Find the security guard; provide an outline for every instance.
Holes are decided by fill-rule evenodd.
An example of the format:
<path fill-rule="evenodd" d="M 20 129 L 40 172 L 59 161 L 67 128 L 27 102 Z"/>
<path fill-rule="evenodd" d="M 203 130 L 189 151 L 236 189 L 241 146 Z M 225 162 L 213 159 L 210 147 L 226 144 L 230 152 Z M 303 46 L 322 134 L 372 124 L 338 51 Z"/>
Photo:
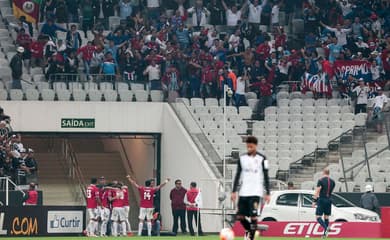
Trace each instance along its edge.
<path fill-rule="evenodd" d="M 324 229 L 323 239 L 324 237 L 325 239 L 328 235 L 329 229 L 329 217 L 331 214 L 331 209 L 332 205 L 331 198 L 332 193 L 335 187 L 335 182 L 329 176 L 329 168 L 328 170 L 327 168 L 323 170 L 323 177 L 318 180 L 317 186 L 313 199 L 317 206 L 316 211 L 316 217 L 318 222 Z"/>
<path fill-rule="evenodd" d="M 380 213 L 380 208 L 378 200 L 376 196 L 373 192 L 373 188 L 372 185 L 366 185 L 365 188 L 365 193 L 361 196 L 360 203 L 361 207 L 374 212 Z"/>

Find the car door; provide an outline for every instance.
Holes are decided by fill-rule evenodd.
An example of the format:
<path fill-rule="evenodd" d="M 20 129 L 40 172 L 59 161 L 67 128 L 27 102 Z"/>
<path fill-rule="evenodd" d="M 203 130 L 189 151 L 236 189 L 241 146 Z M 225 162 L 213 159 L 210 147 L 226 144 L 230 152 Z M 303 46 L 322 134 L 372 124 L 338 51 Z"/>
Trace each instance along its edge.
<path fill-rule="evenodd" d="M 300 194 L 300 198 L 299 217 L 299 221 L 315 221 L 315 207 L 311 204 L 313 204 L 312 195 L 310 194 Z"/>
<path fill-rule="evenodd" d="M 299 217 L 298 210 L 298 202 L 299 194 L 297 193 L 286 193 L 278 196 L 275 203 L 275 207 L 274 205 L 271 210 L 278 221 L 298 221 Z"/>

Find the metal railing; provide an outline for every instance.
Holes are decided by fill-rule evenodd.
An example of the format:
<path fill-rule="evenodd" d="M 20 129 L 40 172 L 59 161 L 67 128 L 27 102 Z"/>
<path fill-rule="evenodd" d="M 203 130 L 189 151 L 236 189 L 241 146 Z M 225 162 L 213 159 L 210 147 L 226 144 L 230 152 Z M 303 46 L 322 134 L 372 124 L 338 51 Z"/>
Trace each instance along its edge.
<path fill-rule="evenodd" d="M 121 82 L 136 83 L 144 83 L 146 82 L 141 79 L 137 79 L 131 74 L 88 74 L 88 75 L 84 73 L 56 73 L 52 74 L 48 74 L 48 82 L 54 83 L 55 82 L 67 82 L 65 83 L 74 82 L 93 82 L 97 83 L 104 82 L 109 82 L 113 83 L 123 81 Z"/>
<path fill-rule="evenodd" d="M 291 163 L 290 162 L 290 167 L 289 167 L 287 179 L 291 176 L 292 169 L 295 169 L 291 166 L 299 164 L 303 165 L 303 163 L 304 159 L 308 156 L 314 156 L 314 159 L 313 164 L 314 162 L 313 174 L 317 172 L 317 168 L 315 163 L 319 162 L 318 161 L 317 156 L 317 151 L 319 151 L 321 149 L 317 147 L 314 151 L 308 154 L 305 154 L 304 156 L 297 160 Z M 349 129 L 338 136 L 328 141 L 328 150 L 329 148 L 329 144 L 336 142 L 338 142 L 339 145 L 340 143 L 342 138 L 353 133 L 353 129 Z M 329 165 L 329 158 L 327 162 Z"/>
<path fill-rule="evenodd" d="M 121 136 L 118 137 L 121 145 L 121 152 L 122 150 L 126 160 L 126 165 L 128 169 L 130 172 L 132 178 L 136 181 L 137 181 L 136 177 L 135 176 L 134 171 L 131 164 L 130 163 L 130 158 L 128 156 L 125 146 L 123 142 L 123 140 Z M 136 196 L 134 187 L 131 187 L 132 191 L 133 191 L 133 195 Z M 135 198 L 136 203 L 139 204 L 139 198 Z"/>
<path fill-rule="evenodd" d="M 5 200 L 6 201 L 5 206 L 8 206 L 9 204 L 9 197 L 10 185 L 13 186 L 14 189 L 22 193 L 23 196 L 25 196 L 25 192 L 15 183 L 13 182 L 9 176 L 5 176 L 7 177 L 0 177 L 0 181 L 3 185 L 3 182 L 5 182 L 5 191 L 6 195 Z"/>
<path fill-rule="evenodd" d="M 123 77 L 120 75 L 114 75 L 94 74 L 87 75 L 85 74 L 75 74 L 61 73 L 58 73 L 54 74 L 50 74 L 48 77 L 48 81 L 51 82 L 67 82 L 65 83 L 74 82 L 87 82 L 89 81 L 98 83 L 103 82 L 110 82 L 114 83 L 116 81 L 121 81 Z"/>
<path fill-rule="evenodd" d="M 387 150 L 390 150 L 390 129 L 389 125 L 390 117 L 390 113 L 386 112 L 384 115 L 384 122 L 385 130 L 387 138 L 387 143 L 386 147 L 384 147 L 378 150 L 374 153 L 370 155 L 368 153 L 366 144 L 368 143 L 367 138 L 367 133 L 366 129 L 363 129 L 362 138 L 364 154 L 364 159 L 354 164 L 348 168 L 345 167 L 345 163 L 341 153 L 340 156 L 340 160 L 341 162 L 343 175 L 345 183 L 345 187 L 347 192 L 349 191 L 347 181 L 347 173 L 351 172 L 351 178 L 353 179 L 365 168 L 363 167 L 367 167 L 368 178 L 365 180 L 369 181 L 373 180 L 371 171 L 370 162 L 373 159 L 381 154 Z M 357 171 L 353 170 L 357 169 Z"/>
<path fill-rule="evenodd" d="M 86 193 L 85 190 L 87 185 L 86 184 L 75 153 L 73 149 L 71 144 L 68 139 L 64 139 L 63 141 L 62 148 L 62 158 L 63 162 L 65 165 L 68 172 L 68 178 L 72 181 L 75 186 L 77 186 L 75 190 L 74 189 L 74 194 L 75 198 L 83 202 L 86 197 Z"/>
<path fill-rule="evenodd" d="M 201 149 L 204 149 L 204 146 L 199 146 L 200 142 L 194 137 L 194 132 L 193 134 L 187 125 L 187 123 L 179 116 L 181 116 L 180 112 L 175 108 L 177 107 L 171 105 L 172 108 L 178 117 L 179 120 L 185 128 L 188 133 L 191 137 L 194 143 L 197 144 L 198 148 L 206 161 L 208 157 L 213 158 L 209 155 L 217 156 L 219 161 L 221 161 L 221 159 L 218 153 L 212 145 L 210 141 L 206 136 L 208 135 L 207 134 L 202 127 L 197 119 L 196 120 L 193 114 L 185 102 L 180 99 L 176 99 L 176 104 L 182 104 L 191 117 L 191 119 L 195 122 L 197 127 L 200 129 L 200 133 L 204 136 L 208 144 L 212 146 L 210 150 L 212 151 L 212 154 L 208 154 L 208 156 L 207 157 Z M 213 161 L 208 161 L 209 162 L 209 166 L 211 167 L 218 178 L 222 178 L 221 172 L 218 170 L 216 162 L 218 162 L 214 159 L 210 159 Z"/>

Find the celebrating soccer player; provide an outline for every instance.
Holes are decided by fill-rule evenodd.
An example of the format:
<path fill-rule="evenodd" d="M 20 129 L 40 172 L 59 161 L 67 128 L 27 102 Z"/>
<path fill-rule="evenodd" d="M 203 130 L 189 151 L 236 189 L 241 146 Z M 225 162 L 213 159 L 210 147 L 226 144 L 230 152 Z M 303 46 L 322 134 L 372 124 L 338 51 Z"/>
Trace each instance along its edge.
<path fill-rule="evenodd" d="M 257 227 L 257 219 L 261 200 L 265 187 L 266 194 L 264 197 L 266 203 L 268 203 L 270 199 L 270 192 L 268 171 L 269 165 L 268 161 L 265 156 L 257 152 L 257 144 L 258 142 L 256 137 L 251 136 L 246 139 L 247 149 L 247 153 L 241 156 L 238 162 L 237 172 L 234 180 L 233 191 L 231 197 L 232 201 L 235 202 L 237 198 L 238 187 L 241 179 L 241 184 L 239 192 L 239 196 L 237 218 L 241 223 L 245 230 L 245 240 L 254 240 Z"/>
<path fill-rule="evenodd" d="M 110 214 L 110 205 L 108 197 L 111 190 L 112 189 L 108 186 L 103 186 L 100 192 L 101 209 L 100 207 L 100 218 L 101 222 L 100 229 L 100 236 L 104 237 L 105 236 L 106 236 L 107 231 L 107 227 Z"/>
<path fill-rule="evenodd" d="M 128 236 L 132 234 L 131 227 L 131 226 L 128 219 L 129 217 L 130 206 L 129 203 L 129 198 L 128 187 L 126 185 L 122 185 L 122 187 L 121 187 L 124 197 L 124 208 L 123 206 L 126 216 L 125 221 L 127 229 Z"/>
<path fill-rule="evenodd" d="M 87 236 L 95 236 L 96 234 L 97 229 L 98 225 L 98 206 L 100 206 L 99 190 L 96 186 L 97 181 L 96 177 L 91 179 L 91 184 L 87 187 L 86 191 L 86 195 L 87 209 L 89 216 L 89 223 L 86 230 Z"/>
<path fill-rule="evenodd" d="M 139 221 L 138 236 L 141 236 L 145 218 L 146 218 L 147 222 L 147 226 L 148 236 L 151 236 L 152 224 L 151 220 L 153 219 L 154 204 L 154 200 L 153 197 L 156 191 L 157 191 L 167 184 L 170 180 L 168 177 L 165 181 L 165 182 L 160 185 L 156 187 L 152 187 L 151 185 L 151 181 L 149 180 L 145 181 L 145 186 L 141 186 L 139 185 L 128 175 L 127 177 L 130 183 L 136 187 L 139 191 L 140 197 L 140 208 Z"/>
<path fill-rule="evenodd" d="M 114 236 L 118 236 L 118 228 L 120 224 L 122 231 L 122 235 L 125 236 L 127 235 L 126 227 L 126 223 L 125 220 L 127 215 L 126 214 L 124 208 L 124 195 L 120 184 L 116 182 L 113 186 L 112 192 L 111 190 L 110 192 L 109 199 L 111 202 L 112 206 L 112 210 L 111 219 L 113 223 L 112 230 L 112 235 Z"/>

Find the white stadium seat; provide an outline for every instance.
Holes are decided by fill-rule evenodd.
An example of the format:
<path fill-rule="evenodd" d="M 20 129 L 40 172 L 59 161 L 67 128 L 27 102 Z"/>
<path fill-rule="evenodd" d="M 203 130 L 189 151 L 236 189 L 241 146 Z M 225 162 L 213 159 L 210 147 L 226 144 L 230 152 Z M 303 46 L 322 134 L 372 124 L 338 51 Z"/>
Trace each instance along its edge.
<path fill-rule="evenodd" d="M 103 96 L 106 102 L 113 102 L 117 101 L 118 95 L 117 91 L 108 89 L 104 91 L 103 92 Z"/>
<path fill-rule="evenodd" d="M 10 92 L 10 99 L 14 101 L 19 101 L 23 100 L 23 94 L 22 90 L 18 89 L 11 89 Z"/>
<path fill-rule="evenodd" d="M 145 90 L 135 90 L 134 93 L 135 93 L 135 97 L 137 102 L 147 102 L 148 100 L 148 92 Z"/>
<path fill-rule="evenodd" d="M 82 89 L 73 89 L 73 92 L 72 93 L 74 101 L 85 101 L 86 99 L 86 92 Z"/>

